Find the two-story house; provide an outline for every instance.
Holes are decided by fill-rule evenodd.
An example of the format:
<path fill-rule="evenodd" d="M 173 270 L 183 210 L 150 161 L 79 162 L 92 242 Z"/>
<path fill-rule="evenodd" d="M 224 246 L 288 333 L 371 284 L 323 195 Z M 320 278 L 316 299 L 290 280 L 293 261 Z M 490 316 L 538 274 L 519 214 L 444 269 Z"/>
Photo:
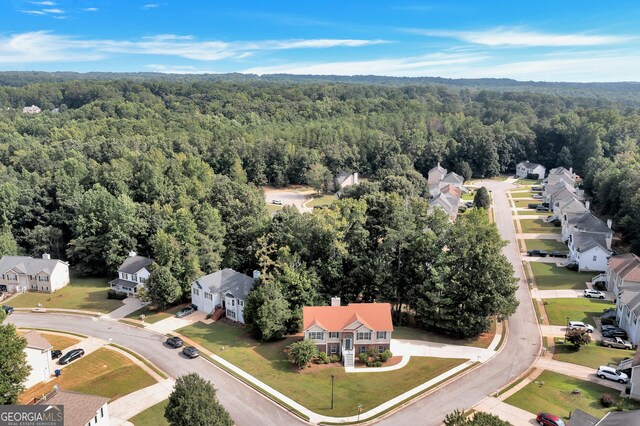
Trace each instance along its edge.
<path fill-rule="evenodd" d="M 573 168 L 567 169 L 563 167 L 556 167 L 558 168 L 551 169 L 548 176 L 544 181 L 545 184 L 552 185 L 556 184 L 560 182 L 564 182 L 574 187 L 578 177 L 573 173 Z"/>
<path fill-rule="evenodd" d="M 640 344 L 640 288 L 635 287 L 622 289 L 618 294 L 616 301 L 616 319 L 618 323 L 618 326 L 626 331 L 630 341 L 634 344 Z"/>
<path fill-rule="evenodd" d="M 319 351 L 324 352 L 329 355 L 338 354 L 342 356 L 345 367 L 353 367 L 355 355 L 366 352 L 372 345 L 380 353 L 390 348 L 391 338 L 393 327 L 391 316 L 391 305 L 387 303 L 358 303 L 341 306 L 340 298 L 331 298 L 331 306 L 312 306 L 303 308 L 303 323 L 304 337 L 314 341 Z"/>
<path fill-rule="evenodd" d="M 155 260 L 143 256 L 139 256 L 136 252 L 131 251 L 128 256 L 121 265 L 118 270 L 118 278 L 109 282 L 111 289 L 121 293 L 125 293 L 130 297 L 136 297 L 137 293 L 143 288 L 147 279 L 149 278 L 151 266 Z"/>
<path fill-rule="evenodd" d="M 217 319 L 223 314 L 229 319 L 244 324 L 244 318 L 243 313 L 246 300 L 255 283 L 255 280 L 259 275 L 256 271 L 253 278 L 228 268 L 199 278 L 191 284 L 191 288 L 192 304 L 196 305 L 198 310 L 212 314 L 212 318 Z"/>
<path fill-rule="evenodd" d="M 530 175 L 534 175 L 537 176 L 537 179 L 543 179 L 545 175 L 546 171 L 545 167 L 539 164 L 527 161 L 523 161 L 516 165 L 516 175 L 521 178 L 526 178 Z"/>
<path fill-rule="evenodd" d="M 605 281 L 608 291 L 614 292 L 616 299 L 616 317 L 619 327 L 623 328 L 627 333 L 631 342 L 640 345 L 640 257 L 634 254 L 615 255 L 610 259 L 606 273 L 597 276 L 591 281 Z M 640 394 L 640 387 L 637 392 Z"/>
<path fill-rule="evenodd" d="M 109 426 L 110 422 L 108 404 L 109 398 L 64 390 L 55 387 L 51 392 L 47 394 L 36 402 L 35 405 L 46 405 L 50 406 L 61 405 L 64 407 L 64 426 Z"/>
<path fill-rule="evenodd" d="M 634 254 L 631 253 L 627 254 L 613 256 L 609 261 L 606 276 L 607 290 L 619 294 L 622 289 L 629 288 L 636 288 L 640 289 L 640 257 Z"/>
<path fill-rule="evenodd" d="M 337 193 L 341 194 L 344 188 L 353 185 L 357 185 L 359 182 L 359 176 L 357 172 L 353 173 L 345 172 L 341 172 L 335 176 L 334 181 L 335 188 Z"/>
<path fill-rule="evenodd" d="M 25 383 L 25 387 L 29 388 L 41 382 L 49 380 L 53 372 L 52 367 L 51 352 L 52 346 L 40 333 L 34 330 L 25 333 L 23 337 L 27 340 L 27 344 L 24 350 L 27 364 L 31 367 L 30 373 Z"/>
<path fill-rule="evenodd" d="M 19 293 L 27 291 L 37 291 L 51 293 L 69 284 L 70 280 L 68 263 L 60 260 L 50 258 L 50 255 L 45 253 L 41 258 L 34 258 L 27 256 L 3 256 L 0 260 L 0 291 L 5 291 L 11 293 Z"/>

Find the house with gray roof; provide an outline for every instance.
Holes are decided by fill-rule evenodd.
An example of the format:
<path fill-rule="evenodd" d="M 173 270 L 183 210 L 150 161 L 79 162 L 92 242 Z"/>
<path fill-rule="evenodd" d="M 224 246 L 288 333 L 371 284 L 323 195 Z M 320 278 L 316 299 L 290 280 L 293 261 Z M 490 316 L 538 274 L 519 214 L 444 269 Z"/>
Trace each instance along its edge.
<path fill-rule="evenodd" d="M 231 320 L 239 322 L 244 324 L 244 318 L 243 313 L 246 300 L 259 274 L 255 273 L 253 278 L 229 268 L 220 271 L 200 277 L 191 284 L 191 288 L 192 304 L 196 305 L 198 310 L 212 314 L 213 319 L 217 319 L 223 314 Z"/>
<path fill-rule="evenodd" d="M 570 237 L 568 244 L 569 252 L 567 262 L 578 264 L 578 271 L 596 271 L 601 272 L 607 270 L 608 261 L 612 254 L 610 248 L 610 242 L 604 234 L 593 232 L 574 232 Z"/>
<path fill-rule="evenodd" d="M 449 217 L 451 221 L 455 221 L 458 214 L 458 210 L 460 202 L 460 192 L 450 191 L 444 191 L 446 192 L 441 192 L 436 196 L 431 198 L 428 202 L 431 209 L 435 208 L 439 208 L 443 210 Z"/>
<path fill-rule="evenodd" d="M 3 256 L 0 259 L 0 292 L 19 293 L 27 291 L 35 291 L 51 293 L 66 286 L 70 282 L 69 269 L 68 263 L 60 260 L 50 258 L 50 255 L 45 253 L 41 258 L 34 258 L 27 256 Z"/>
<path fill-rule="evenodd" d="M 523 161 L 516 165 L 516 175 L 521 178 L 526 178 L 530 175 L 536 175 L 538 179 L 543 179 L 545 175 L 546 171 L 545 167 L 537 163 L 527 161 Z"/>
<path fill-rule="evenodd" d="M 640 344 L 640 288 L 624 288 L 618 292 L 616 303 L 616 317 L 619 327 L 624 329 L 627 333 L 631 342 L 635 344 Z M 640 395 L 640 386 L 637 391 Z"/>
<path fill-rule="evenodd" d="M 442 181 L 444 177 L 447 173 L 447 169 L 441 167 L 439 161 L 436 166 L 428 171 L 428 185 L 430 189 L 435 186 L 436 188 L 441 180 Z"/>
<path fill-rule="evenodd" d="M 37 330 L 31 330 L 22 336 L 27 340 L 27 344 L 24 350 L 26 357 L 26 363 L 32 368 L 26 380 L 25 387 L 29 388 L 41 382 L 49 380 L 53 371 L 52 367 L 51 352 L 52 346 Z"/>
<path fill-rule="evenodd" d="M 359 176 L 357 172 L 352 173 L 346 172 L 341 172 L 335 176 L 334 181 L 336 191 L 339 196 L 342 193 L 343 189 L 349 186 L 353 185 L 357 185 L 359 182 Z"/>
<path fill-rule="evenodd" d="M 572 236 L 580 233 L 599 234 L 605 237 L 605 247 L 610 251 L 613 238 L 613 232 L 611 228 L 612 223 L 610 220 L 606 223 L 588 211 L 568 211 L 562 214 L 561 218 L 562 234 L 562 240 L 571 242 Z"/>
<path fill-rule="evenodd" d="M 574 173 L 572 168 L 567 169 L 563 167 L 556 167 L 558 168 L 551 169 L 548 176 L 544 181 L 545 184 L 553 185 L 560 182 L 564 182 L 574 187 L 578 176 Z"/>
<path fill-rule="evenodd" d="M 136 252 L 131 251 L 128 256 L 121 265 L 118 270 L 118 278 L 109 282 L 111 289 L 121 293 L 125 293 L 130 297 L 136 297 L 138 292 L 143 288 L 150 275 L 151 267 L 155 260 L 143 256 L 139 256 Z"/>
<path fill-rule="evenodd" d="M 51 406 L 60 405 L 64 406 L 64 426 L 110 426 L 108 404 L 109 398 L 53 388 L 55 389 L 34 404 L 39 405 L 47 405 Z"/>

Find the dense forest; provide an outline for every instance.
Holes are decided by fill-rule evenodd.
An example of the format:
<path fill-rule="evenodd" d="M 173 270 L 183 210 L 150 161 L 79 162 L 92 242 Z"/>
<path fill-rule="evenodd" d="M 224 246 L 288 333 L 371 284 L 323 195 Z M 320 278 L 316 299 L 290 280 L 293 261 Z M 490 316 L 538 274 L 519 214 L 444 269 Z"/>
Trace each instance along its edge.
<path fill-rule="evenodd" d="M 598 212 L 614 218 L 614 227 L 635 252 L 640 252 L 640 113 L 626 103 L 595 98 L 449 87 L 432 84 L 375 84 L 255 79 L 250 77 L 215 81 L 166 81 L 162 79 L 91 79 L 33 82 L 29 73 L 6 76 L 0 94 L 0 254 L 18 252 L 35 255 L 45 252 L 70 261 L 76 270 L 92 274 L 112 274 L 130 248 L 154 257 L 184 287 L 201 271 L 209 272 L 221 266 L 247 271 L 260 267 L 279 279 L 305 283 L 315 292 L 297 291 L 297 303 L 338 294 L 349 300 L 387 300 L 425 310 L 432 308 L 439 293 L 425 290 L 415 299 L 415 285 L 407 285 L 425 259 L 411 256 L 416 249 L 435 256 L 438 239 L 446 235 L 452 248 L 461 229 L 470 232 L 473 216 L 454 226 L 426 214 L 427 171 L 437 163 L 468 178 L 512 173 L 517 162 L 525 159 L 549 166 L 573 167 L 584 179 L 584 186 Z M 334 207 L 303 216 L 287 208 L 272 219 L 266 209 L 260 186 L 306 183 L 310 168 L 325 166 L 330 172 L 357 171 L 371 181 L 348 192 Z M 472 249 L 460 242 L 460 250 L 441 260 L 442 270 L 461 253 Z M 40 114 L 24 114 L 22 108 L 34 104 L 43 109 Z M 505 294 L 505 312 L 513 308 L 511 299 Z M 427 226 L 431 234 L 410 234 Z M 436 286 L 432 274 L 422 280 Z M 305 270 L 303 280 L 294 276 Z"/>

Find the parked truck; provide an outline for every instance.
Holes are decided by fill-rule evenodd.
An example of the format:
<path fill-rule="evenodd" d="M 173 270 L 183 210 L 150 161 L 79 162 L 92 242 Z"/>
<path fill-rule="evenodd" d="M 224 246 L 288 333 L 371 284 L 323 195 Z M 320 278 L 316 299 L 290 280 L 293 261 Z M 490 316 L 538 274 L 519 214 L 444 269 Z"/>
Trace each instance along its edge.
<path fill-rule="evenodd" d="M 633 345 L 630 342 L 619 337 L 602 337 L 601 345 L 611 348 L 628 349 L 633 349 Z"/>

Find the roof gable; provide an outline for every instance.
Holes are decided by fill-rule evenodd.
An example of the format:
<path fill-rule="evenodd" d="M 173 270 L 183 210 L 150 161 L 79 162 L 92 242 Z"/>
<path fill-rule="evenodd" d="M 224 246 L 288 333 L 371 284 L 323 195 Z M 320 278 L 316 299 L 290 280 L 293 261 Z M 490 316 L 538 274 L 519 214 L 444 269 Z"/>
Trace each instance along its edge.
<path fill-rule="evenodd" d="M 0 273 L 5 273 L 14 269 L 19 274 L 37 275 L 40 272 L 44 272 L 51 275 L 55 269 L 67 265 L 65 262 L 57 259 L 50 259 L 34 258 L 27 256 L 3 256 L 0 259 Z"/>
<path fill-rule="evenodd" d="M 331 332 L 339 332 L 357 323 L 366 326 L 368 329 L 378 331 L 392 331 L 393 327 L 391 316 L 391 305 L 388 303 L 359 303 L 346 306 L 315 306 L 303 308 L 303 326 L 304 330 L 308 330 L 312 326 L 321 323 L 324 329 Z"/>
<path fill-rule="evenodd" d="M 191 286 L 199 286 L 207 288 L 212 292 L 221 292 L 225 294 L 231 294 L 236 298 L 243 300 L 245 300 L 255 284 L 255 279 L 229 268 L 206 275 L 193 282 Z"/>
<path fill-rule="evenodd" d="M 148 271 L 150 266 L 153 264 L 154 260 L 143 256 L 135 255 L 126 258 L 123 262 L 117 272 L 132 274 L 137 274 L 140 270 L 145 269 Z"/>

